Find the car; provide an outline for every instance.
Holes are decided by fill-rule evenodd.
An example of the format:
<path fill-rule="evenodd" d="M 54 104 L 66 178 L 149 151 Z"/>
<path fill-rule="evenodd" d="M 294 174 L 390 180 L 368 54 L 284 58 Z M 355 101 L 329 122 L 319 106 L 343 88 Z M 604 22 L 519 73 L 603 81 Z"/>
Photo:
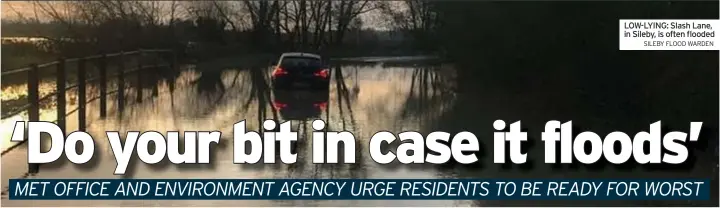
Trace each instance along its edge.
<path fill-rule="evenodd" d="M 273 87 L 277 89 L 284 89 L 296 87 L 307 87 L 319 89 L 329 89 L 330 72 L 329 68 L 325 66 L 321 56 L 316 54 L 299 52 L 292 52 L 282 54 L 272 72 L 271 78 Z"/>

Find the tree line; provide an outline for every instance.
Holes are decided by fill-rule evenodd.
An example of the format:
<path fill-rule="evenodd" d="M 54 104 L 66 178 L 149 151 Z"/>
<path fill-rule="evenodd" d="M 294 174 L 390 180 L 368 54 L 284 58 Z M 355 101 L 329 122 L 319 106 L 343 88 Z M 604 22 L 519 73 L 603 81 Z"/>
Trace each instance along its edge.
<path fill-rule="evenodd" d="M 199 42 L 205 45 L 218 45 L 239 44 L 252 51 L 303 50 L 320 50 L 340 46 L 347 42 L 347 34 L 364 26 L 360 15 L 380 8 L 384 2 L 368 1 L 342 0 L 312 1 L 308 0 L 284 1 L 134 1 L 109 0 L 111 1 L 68 1 L 62 2 L 32 1 L 33 15 L 18 15 L 20 21 L 2 23 L 7 28 L 13 26 L 23 33 L 46 38 L 55 43 L 59 52 L 68 53 L 82 49 L 95 52 L 99 50 L 116 51 L 145 47 L 185 47 L 186 42 Z"/>

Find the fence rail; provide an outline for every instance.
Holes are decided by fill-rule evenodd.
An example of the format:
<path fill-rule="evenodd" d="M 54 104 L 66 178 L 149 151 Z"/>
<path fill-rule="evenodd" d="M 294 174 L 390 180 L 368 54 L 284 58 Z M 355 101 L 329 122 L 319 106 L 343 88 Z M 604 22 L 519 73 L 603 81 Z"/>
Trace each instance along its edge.
<path fill-rule="evenodd" d="M 56 108 L 57 120 L 53 121 L 66 133 L 66 117 L 71 114 L 77 112 L 78 118 L 78 130 L 84 131 L 86 127 L 86 104 L 99 99 L 100 118 L 105 118 L 107 114 L 107 96 L 117 94 L 117 102 L 118 113 L 123 110 L 125 103 L 125 90 L 130 89 L 125 86 L 125 75 L 135 73 L 137 82 L 137 101 L 141 103 L 143 86 L 142 87 L 143 73 L 139 73 L 144 69 L 169 67 L 173 70 L 176 66 L 176 55 L 173 50 L 153 49 L 149 50 L 145 49 L 135 51 L 96 55 L 79 58 L 63 59 L 52 62 L 40 64 L 32 64 L 28 67 L 2 72 L 1 76 L 5 76 L 26 73 L 27 77 L 27 103 L 11 112 L 1 116 L 3 120 L 27 111 L 28 115 L 27 121 L 40 121 L 40 103 L 55 96 L 57 104 Z M 157 63 L 145 65 L 142 60 L 138 60 L 137 67 L 126 69 L 124 56 L 133 55 L 143 56 L 149 54 L 171 54 L 169 65 Z M 40 68 L 55 67 L 55 75 L 56 87 L 55 91 L 41 97 L 39 92 L 40 78 Z M 77 87 L 78 108 L 66 113 L 66 92 Z M 71 62 L 77 62 L 77 83 L 67 86 L 67 75 L 66 65 Z M 100 95 L 87 100 L 86 85 L 92 82 L 98 82 Z M 120 58 L 118 73 L 108 76 L 108 58 Z M 98 76 L 86 78 L 87 64 L 90 60 L 99 61 L 97 67 Z M 108 91 L 108 78 L 117 78 L 117 89 Z M 39 169 L 39 164 L 29 164 L 27 173 L 37 173 Z M 2 156 L 25 143 L 26 139 L 4 150 Z"/>

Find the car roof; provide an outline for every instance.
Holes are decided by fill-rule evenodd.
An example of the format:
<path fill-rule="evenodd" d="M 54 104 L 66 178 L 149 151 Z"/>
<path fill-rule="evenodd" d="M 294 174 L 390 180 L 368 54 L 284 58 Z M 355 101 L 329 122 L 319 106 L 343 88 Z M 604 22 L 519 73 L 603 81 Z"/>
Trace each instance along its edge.
<path fill-rule="evenodd" d="M 283 57 L 310 57 L 318 59 L 321 59 L 321 56 L 316 54 L 300 52 L 287 52 L 289 53 L 284 53 L 281 55 L 281 59 Z"/>

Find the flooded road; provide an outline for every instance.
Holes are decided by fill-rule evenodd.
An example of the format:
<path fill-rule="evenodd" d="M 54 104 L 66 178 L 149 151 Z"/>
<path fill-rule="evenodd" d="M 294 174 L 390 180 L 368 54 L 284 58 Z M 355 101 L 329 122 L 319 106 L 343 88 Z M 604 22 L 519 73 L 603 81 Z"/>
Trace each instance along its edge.
<path fill-rule="evenodd" d="M 94 161 L 83 165 L 75 165 L 68 162 L 55 164 L 43 165 L 39 174 L 33 178 L 238 178 L 246 179 L 261 178 L 439 178 L 454 177 L 452 173 L 443 171 L 431 166 L 382 166 L 374 163 L 367 153 L 368 139 L 378 131 L 400 132 L 421 130 L 426 123 L 441 114 L 452 102 L 452 94 L 445 92 L 433 91 L 427 73 L 436 70 L 439 66 L 383 66 L 379 64 L 341 65 L 333 68 L 330 90 L 307 90 L 273 91 L 261 77 L 268 75 L 267 68 L 255 69 L 239 69 L 229 68 L 217 69 L 189 70 L 179 75 L 176 89 L 170 94 L 167 84 L 160 84 L 158 96 L 144 102 L 127 106 L 122 117 L 109 116 L 106 120 L 92 119 L 88 131 L 94 135 L 97 152 Z M 131 164 L 125 176 L 113 175 L 115 163 L 103 131 L 141 131 L 183 131 L 218 130 L 223 132 L 220 144 L 216 146 L 209 165 L 183 165 L 161 164 L 149 165 L 137 163 Z M 299 137 L 297 146 L 298 160 L 297 164 L 251 165 L 237 165 L 232 163 L 232 125 L 243 120 L 247 121 L 249 129 L 258 130 L 259 121 L 275 118 L 291 122 Z M 209 201 L 10 201 L 3 198 L 3 205 L 14 206 L 251 206 L 453 206 L 461 202 L 444 201 Z M 353 132 L 356 138 L 356 164 L 320 165 L 311 163 L 311 121 L 319 117 L 326 121 L 329 130 Z M 3 182 L 10 178 L 19 177 L 27 167 L 24 146 L 2 157 Z M 95 103 L 88 106 L 89 118 L 97 117 Z M 72 114 L 68 119 L 68 129 L 73 129 L 76 122 Z M 11 132 L 3 132 L 3 140 L 7 143 Z M 11 124 L 6 120 L 4 128 Z M 53 112 L 49 110 L 49 118 Z"/>
<path fill-rule="evenodd" d="M 584 169 L 555 169 L 547 164 L 526 168 L 492 164 L 491 151 L 492 129 L 490 123 L 496 119 L 523 119 L 523 125 L 538 132 L 548 117 L 537 116 L 530 119 L 518 115 L 538 115 L 551 107 L 525 102 L 512 102 L 513 96 L 484 96 L 474 95 L 462 98 L 448 90 L 450 66 L 400 62 L 380 64 L 393 59 L 375 58 L 364 64 L 337 64 L 332 67 L 330 90 L 310 91 L 304 90 L 274 91 L 266 81 L 270 67 L 242 68 L 234 67 L 230 64 L 203 64 L 192 66 L 171 78 L 175 82 L 159 81 L 156 89 L 146 89 L 143 93 L 150 96 L 156 90 L 157 96 L 126 106 L 121 117 L 117 113 L 113 101 L 109 101 L 109 117 L 103 120 L 98 119 L 97 101 L 88 106 L 89 132 L 94 135 L 97 151 L 93 160 L 87 164 L 79 165 L 61 162 L 41 166 L 40 173 L 29 178 L 136 178 L 159 179 L 254 179 L 277 178 L 411 178 L 415 179 L 470 178 L 606 178 L 680 177 L 711 178 L 713 173 L 704 168 L 695 168 L 687 172 L 665 172 L 640 169 L 631 171 L 606 168 L 601 171 Z M 407 131 L 418 131 L 424 135 L 439 130 L 454 133 L 461 131 L 472 131 L 481 141 L 482 165 L 378 165 L 370 157 L 368 151 L 369 137 L 380 131 L 400 132 Z M 123 176 L 113 174 L 116 165 L 104 131 L 120 131 L 123 136 L 126 131 L 152 131 L 158 132 L 217 130 L 222 132 L 222 139 L 211 153 L 211 164 L 197 165 L 175 165 L 166 163 L 147 165 L 134 158 Z M 441 201 L 421 200 L 363 201 L 357 200 L 329 201 L 275 201 L 271 200 L 231 201 L 200 200 L 196 201 L 144 201 L 140 200 L 108 201 L 9 201 L 4 189 L 2 203 L 6 206 L 40 207 L 47 206 L 259 206 L 403 206 L 409 207 L 466 206 L 648 206 L 657 204 L 640 201 L 590 201 L 581 205 L 566 201 L 485 201 Z M 233 164 L 232 131 L 233 124 L 245 120 L 249 129 L 257 131 L 260 123 L 266 119 L 290 120 L 299 137 L 297 145 L 298 160 L 295 164 L 243 165 Z M 312 164 L 311 121 L 318 118 L 325 120 L 330 131 L 351 131 L 356 139 L 356 164 Z M 5 189 L 8 179 L 21 177 L 27 170 L 25 146 L 21 146 L 2 157 L 2 182 Z M 541 147 L 528 152 L 529 158 L 542 158 L 544 154 Z M 3 121 L 3 130 L 10 129 L 13 121 L 23 119 L 22 115 Z M 658 204 L 664 206 L 687 206 L 694 203 L 672 201 Z M 68 117 L 68 130 L 76 129 L 76 114 Z M 53 121 L 53 110 L 48 109 L 40 118 Z M 3 131 L 3 149 L 9 144 L 10 132 Z M 540 134 L 529 133 L 531 140 Z M 134 98 L 134 94 L 128 90 L 128 98 Z"/>

